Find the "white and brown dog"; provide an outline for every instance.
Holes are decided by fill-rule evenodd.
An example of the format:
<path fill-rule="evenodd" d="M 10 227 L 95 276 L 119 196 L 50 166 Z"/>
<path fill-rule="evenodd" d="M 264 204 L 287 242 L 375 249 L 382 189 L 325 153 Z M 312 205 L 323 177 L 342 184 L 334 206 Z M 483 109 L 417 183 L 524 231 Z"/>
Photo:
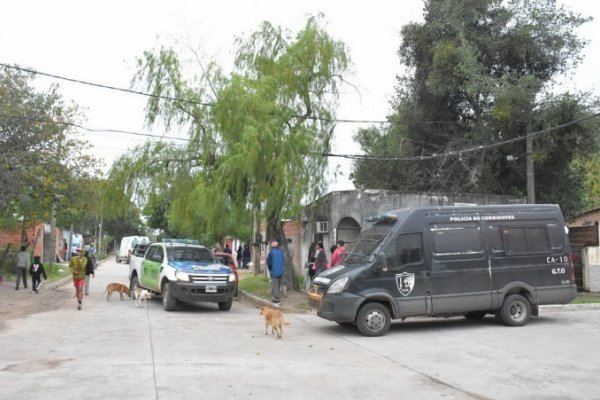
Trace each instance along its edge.
<path fill-rule="evenodd" d="M 152 294 L 150 291 L 138 287 L 137 289 L 136 287 L 136 294 L 135 298 L 136 302 L 136 307 L 140 306 L 142 299 L 144 302 L 144 307 L 147 308 L 147 300 L 152 298 Z"/>

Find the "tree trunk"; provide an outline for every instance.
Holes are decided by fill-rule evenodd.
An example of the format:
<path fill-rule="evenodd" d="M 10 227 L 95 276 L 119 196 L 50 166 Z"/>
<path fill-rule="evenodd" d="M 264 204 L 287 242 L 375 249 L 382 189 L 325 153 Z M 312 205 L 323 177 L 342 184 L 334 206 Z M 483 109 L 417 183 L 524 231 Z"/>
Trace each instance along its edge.
<path fill-rule="evenodd" d="M 285 262 L 283 284 L 285 290 L 295 290 L 299 291 L 300 289 L 296 276 L 292 258 L 288 246 L 287 239 L 280 220 L 277 217 L 269 216 L 267 226 L 267 238 L 269 241 L 274 240 L 278 241 L 280 249 L 284 252 Z"/>

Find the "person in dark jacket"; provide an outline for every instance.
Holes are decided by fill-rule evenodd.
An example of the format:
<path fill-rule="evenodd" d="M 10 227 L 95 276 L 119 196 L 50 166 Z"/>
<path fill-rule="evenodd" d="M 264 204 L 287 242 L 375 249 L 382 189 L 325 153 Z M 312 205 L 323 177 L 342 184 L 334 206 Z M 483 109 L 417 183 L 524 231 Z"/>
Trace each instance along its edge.
<path fill-rule="evenodd" d="M 280 303 L 280 293 L 281 283 L 284 272 L 284 265 L 285 261 L 284 254 L 278 246 L 278 242 L 274 240 L 271 243 L 271 250 L 267 257 L 267 266 L 270 273 L 271 284 L 272 292 L 273 297 L 272 302 L 276 305 Z"/>
<path fill-rule="evenodd" d="M 315 276 L 319 274 L 328 268 L 328 262 L 327 257 L 325 253 L 324 247 L 322 242 L 318 242 L 317 244 L 315 256 L 315 262 L 313 266 L 315 272 Z"/>
<path fill-rule="evenodd" d="M 243 267 L 245 269 L 249 269 L 249 264 L 251 260 L 251 252 L 250 247 L 247 243 L 246 245 L 245 243 L 242 255 Z"/>
<path fill-rule="evenodd" d="M 86 296 L 89 295 L 89 288 L 90 276 L 91 276 L 95 277 L 95 273 L 94 262 L 92 257 L 87 250 L 86 252 L 85 250 L 84 254 L 87 260 L 86 263 L 86 273 L 85 278 L 84 291 Z"/>
<path fill-rule="evenodd" d="M 34 256 L 34 261 L 29 268 L 29 272 L 32 277 L 32 288 L 33 292 L 38 293 L 38 289 L 41 283 L 41 277 L 43 274 L 44 280 L 47 280 L 47 275 L 42 264 L 39 256 Z"/>

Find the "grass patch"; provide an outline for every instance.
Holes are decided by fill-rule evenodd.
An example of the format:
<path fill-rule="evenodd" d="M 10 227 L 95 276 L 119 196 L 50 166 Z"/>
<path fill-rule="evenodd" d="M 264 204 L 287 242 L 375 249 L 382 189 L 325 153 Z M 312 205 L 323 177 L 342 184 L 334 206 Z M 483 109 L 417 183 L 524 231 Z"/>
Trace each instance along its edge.
<path fill-rule="evenodd" d="M 71 276 L 71 273 L 67 265 L 65 265 L 55 263 L 51 272 L 49 264 L 43 265 L 48 278 L 48 282 L 53 282 L 58 281 L 66 277 Z M 4 275 L 3 275 L 6 280 L 10 282 L 15 282 L 16 278 L 15 268 L 13 268 Z M 27 280 L 30 281 L 31 280 L 31 276 L 28 268 L 27 273 Z M 42 278 L 43 281 L 43 275 Z"/>
<path fill-rule="evenodd" d="M 262 275 L 249 275 L 240 280 L 239 285 L 239 289 L 240 289 L 260 297 L 271 297 L 271 286 L 269 280 L 266 276 Z"/>
<path fill-rule="evenodd" d="M 581 304 L 600 303 L 600 293 L 580 292 L 574 300 L 572 300 L 570 304 Z"/>
<path fill-rule="evenodd" d="M 48 276 L 48 281 L 54 282 L 62 279 L 66 277 L 71 276 L 71 273 L 67 265 L 55 264 L 53 266 L 52 272 L 49 271 L 49 266 L 44 266 L 45 269 Z"/>

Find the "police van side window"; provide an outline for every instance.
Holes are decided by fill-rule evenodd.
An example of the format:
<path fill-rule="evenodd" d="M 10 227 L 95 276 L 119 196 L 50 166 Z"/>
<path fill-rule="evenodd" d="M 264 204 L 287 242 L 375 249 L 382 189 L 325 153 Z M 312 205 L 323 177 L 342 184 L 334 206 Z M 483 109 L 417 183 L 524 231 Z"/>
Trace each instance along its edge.
<path fill-rule="evenodd" d="M 433 252 L 435 256 L 466 255 L 480 255 L 484 252 L 481 242 L 479 226 L 474 224 L 465 225 L 447 224 L 434 224 L 430 229 L 433 236 Z"/>
<path fill-rule="evenodd" d="M 400 267 L 407 264 L 422 262 L 423 258 L 422 241 L 422 236 L 419 232 L 414 234 L 402 234 L 397 236 L 385 249 L 388 266 L 392 268 L 395 267 Z"/>
<path fill-rule="evenodd" d="M 502 226 L 489 226 L 488 235 L 490 246 L 494 254 L 516 255 L 545 254 L 562 251 L 563 247 L 563 241 L 557 224 L 517 226 L 512 225 Z"/>

